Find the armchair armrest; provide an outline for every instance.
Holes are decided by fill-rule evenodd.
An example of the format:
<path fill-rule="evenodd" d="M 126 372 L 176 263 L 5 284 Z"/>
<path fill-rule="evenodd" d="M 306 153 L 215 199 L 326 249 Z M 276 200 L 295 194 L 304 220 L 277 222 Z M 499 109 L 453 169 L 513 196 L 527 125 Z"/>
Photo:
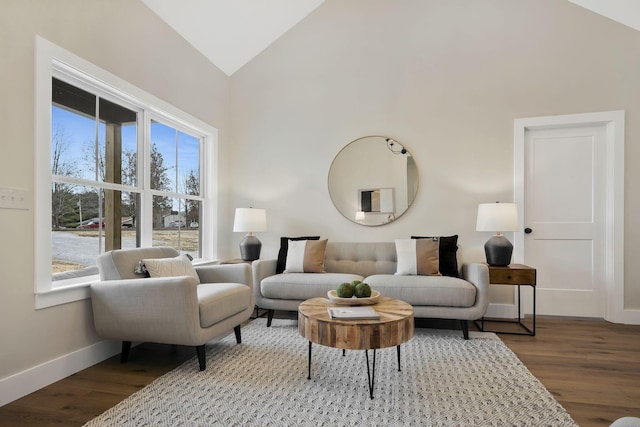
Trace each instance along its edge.
<path fill-rule="evenodd" d="M 251 266 L 248 264 L 243 263 L 239 264 L 210 265 L 204 266 L 195 266 L 196 271 L 200 279 L 201 283 L 239 283 L 252 287 L 252 279 Z"/>
<path fill-rule="evenodd" d="M 91 296 L 96 332 L 103 338 L 126 341 L 149 341 L 190 345 L 199 324 L 199 313 L 197 295 L 197 279 L 187 276 L 173 277 L 113 280 L 97 282 L 91 285 Z"/>

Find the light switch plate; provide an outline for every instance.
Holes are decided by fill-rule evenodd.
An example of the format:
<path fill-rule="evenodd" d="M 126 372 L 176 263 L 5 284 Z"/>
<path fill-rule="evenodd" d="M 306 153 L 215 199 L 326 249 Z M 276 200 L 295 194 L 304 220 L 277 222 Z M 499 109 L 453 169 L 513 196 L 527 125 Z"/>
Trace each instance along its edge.
<path fill-rule="evenodd" d="M 12 209 L 29 210 L 29 196 L 28 191 L 23 189 L 9 188 L 0 188 L 0 208 L 7 209 Z"/>

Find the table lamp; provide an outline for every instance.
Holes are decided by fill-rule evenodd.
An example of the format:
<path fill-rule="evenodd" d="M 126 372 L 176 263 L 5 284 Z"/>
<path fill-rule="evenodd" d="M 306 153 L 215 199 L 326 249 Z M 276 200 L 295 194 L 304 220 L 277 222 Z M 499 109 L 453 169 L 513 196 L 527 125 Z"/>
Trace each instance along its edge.
<path fill-rule="evenodd" d="M 246 232 L 248 233 L 243 240 L 239 244 L 242 260 L 247 261 L 252 261 L 259 258 L 262 244 L 258 238 L 252 234 L 255 232 L 262 232 L 266 231 L 266 212 L 264 209 L 244 208 L 236 208 L 235 214 L 233 232 Z"/>
<path fill-rule="evenodd" d="M 514 203 L 501 203 L 497 202 L 480 204 L 478 208 L 476 231 L 488 231 L 497 232 L 484 245 L 487 263 L 492 266 L 506 266 L 510 264 L 513 250 L 513 244 L 500 232 L 507 231 L 517 231 L 518 227 L 517 210 L 517 205 Z"/>

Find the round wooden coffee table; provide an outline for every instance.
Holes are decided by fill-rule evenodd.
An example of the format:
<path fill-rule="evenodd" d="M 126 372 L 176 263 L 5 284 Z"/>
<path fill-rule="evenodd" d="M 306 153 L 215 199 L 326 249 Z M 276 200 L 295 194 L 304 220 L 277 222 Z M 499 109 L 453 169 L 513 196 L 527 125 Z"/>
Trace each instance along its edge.
<path fill-rule="evenodd" d="M 381 296 L 377 304 L 370 306 L 380 315 L 380 319 L 367 319 L 347 320 L 331 319 L 326 308 L 333 307 L 344 307 L 333 303 L 328 299 L 319 297 L 307 300 L 299 305 L 298 314 L 298 325 L 299 333 L 309 341 L 308 354 L 308 379 L 311 379 L 311 365 L 312 343 L 347 350 L 365 350 L 370 397 L 373 398 L 373 390 L 375 378 L 375 365 L 376 349 L 396 346 L 397 350 L 398 370 L 400 370 L 400 345 L 413 337 L 414 327 L 413 307 L 409 304 L 399 300 Z M 373 365 L 370 369 L 368 351 L 373 349 Z"/>

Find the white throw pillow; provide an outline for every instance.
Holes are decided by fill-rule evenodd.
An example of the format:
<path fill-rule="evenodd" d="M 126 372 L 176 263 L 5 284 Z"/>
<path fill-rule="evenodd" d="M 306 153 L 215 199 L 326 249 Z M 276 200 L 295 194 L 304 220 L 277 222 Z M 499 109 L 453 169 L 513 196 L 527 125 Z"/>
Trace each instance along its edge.
<path fill-rule="evenodd" d="M 151 278 L 152 277 L 166 277 L 187 276 L 191 276 L 197 279 L 199 284 L 199 277 L 189 258 L 185 254 L 170 258 L 142 259 Z"/>
<path fill-rule="evenodd" d="M 439 271 L 439 238 L 431 239 L 395 239 L 397 258 L 397 266 L 396 275 L 441 275 Z"/>

